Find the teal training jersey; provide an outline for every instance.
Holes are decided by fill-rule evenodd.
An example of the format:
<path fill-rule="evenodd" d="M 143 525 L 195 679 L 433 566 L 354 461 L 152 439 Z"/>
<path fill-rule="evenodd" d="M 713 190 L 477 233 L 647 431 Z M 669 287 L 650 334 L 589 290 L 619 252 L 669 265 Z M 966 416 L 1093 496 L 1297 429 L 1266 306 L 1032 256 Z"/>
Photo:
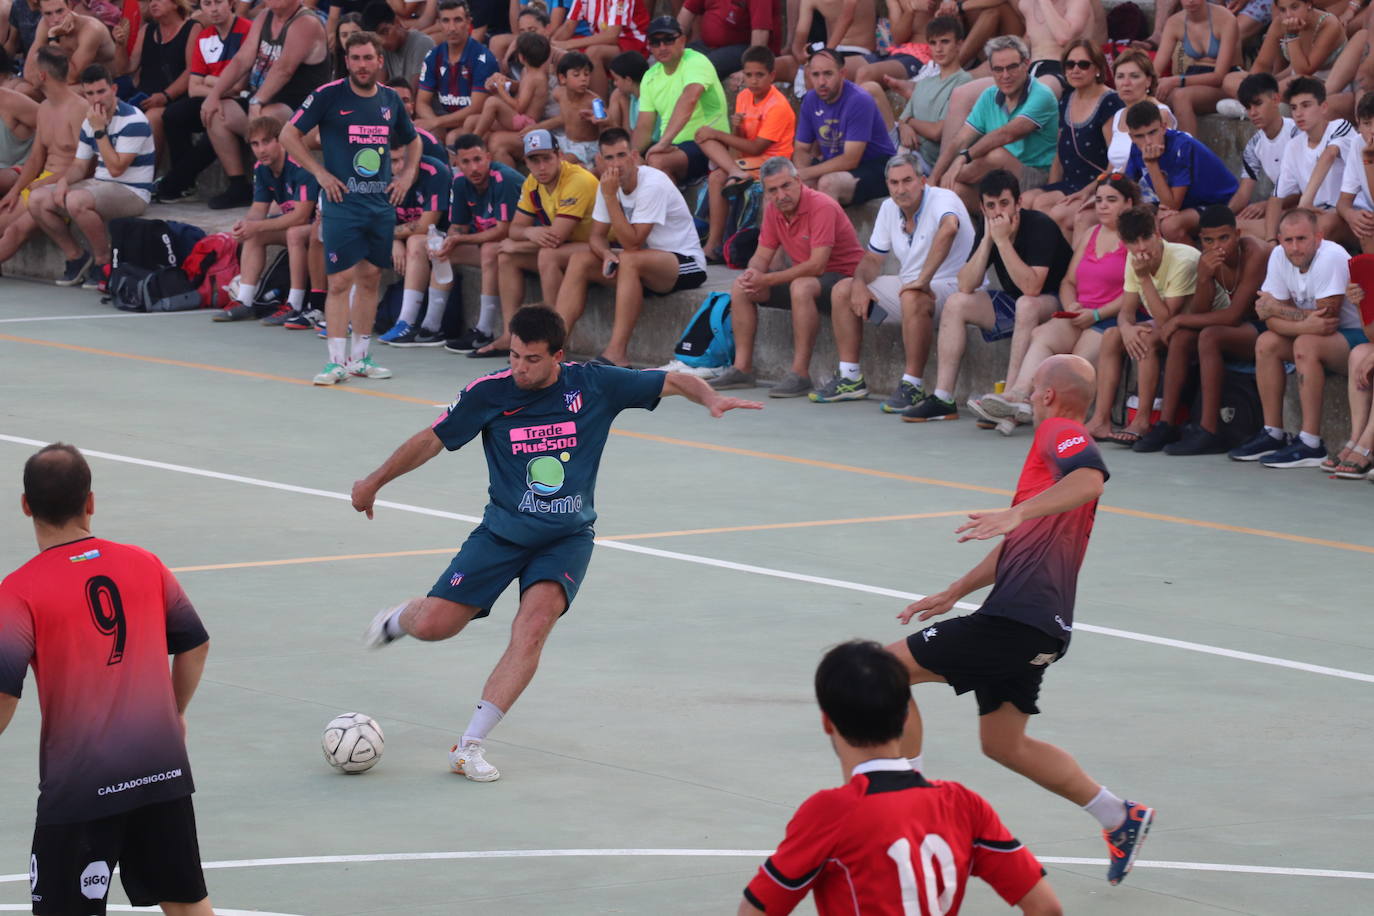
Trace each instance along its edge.
<path fill-rule="evenodd" d="M 641 371 L 596 365 L 564 363 L 555 383 L 535 392 L 519 389 L 508 369 L 478 379 L 467 385 L 431 428 L 448 450 L 457 450 L 481 433 L 490 476 L 488 503 L 483 522 L 495 535 L 522 545 L 535 546 L 562 538 L 595 522 L 594 491 L 599 464 L 613 420 L 620 411 L 634 407 L 653 410 L 659 402 L 666 374 L 660 371 Z"/>
<path fill-rule="evenodd" d="M 320 85 L 305 100 L 289 122 L 304 134 L 318 125 L 325 169 L 346 185 L 347 192 L 339 205 L 325 199 L 323 213 L 329 214 L 340 210 L 367 213 L 393 210 L 385 192 L 391 180 L 390 148 L 411 143 L 417 133 L 397 93 L 389 87 L 378 85 L 374 95 L 367 97 L 356 95 L 348 78 Z"/>

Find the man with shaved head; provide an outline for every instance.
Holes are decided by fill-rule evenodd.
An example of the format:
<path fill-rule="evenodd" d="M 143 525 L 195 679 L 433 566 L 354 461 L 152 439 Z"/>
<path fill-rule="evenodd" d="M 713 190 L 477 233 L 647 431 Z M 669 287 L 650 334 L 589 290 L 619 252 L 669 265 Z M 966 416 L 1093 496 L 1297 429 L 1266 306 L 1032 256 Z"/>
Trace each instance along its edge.
<path fill-rule="evenodd" d="M 1154 809 L 1122 799 L 1088 776 L 1067 752 L 1026 735 L 1029 717 L 1039 712 L 1036 702 L 1045 668 L 1065 655 L 1072 632 L 1076 582 L 1108 471 L 1083 422 L 1095 394 L 1095 374 L 1091 364 L 1077 355 L 1049 357 L 1035 372 L 1030 399 L 1037 430 L 1010 508 L 999 512 L 975 512 L 956 532 L 960 542 L 1005 537 L 979 564 L 943 591 L 911 603 L 897 618 L 905 624 L 915 617 L 923 621 L 952 610 L 958 601 L 979 588 L 994 586 L 981 607 L 972 614 L 931 625 L 887 647 L 905 665 L 911 684 L 944 682 L 960 694 L 974 691 L 979 705 L 981 746 L 987 756 L 1078 805 L 1100 822 L 1110 851 L 1108 882 L 1116 885 L 1129 873 L 1154 817 Z M 913 701 L 902 741 L 902 752 L 922 773 L 922 721 Z"/>

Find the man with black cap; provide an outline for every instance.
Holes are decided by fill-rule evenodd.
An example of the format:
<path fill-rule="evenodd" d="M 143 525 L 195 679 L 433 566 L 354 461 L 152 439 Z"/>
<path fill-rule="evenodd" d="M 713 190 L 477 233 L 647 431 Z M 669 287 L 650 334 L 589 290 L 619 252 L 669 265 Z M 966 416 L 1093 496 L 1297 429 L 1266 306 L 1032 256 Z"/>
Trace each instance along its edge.
<path fill-rule="evenodd" d="M 728 132 L 730 128 L 727 101 L 714 67 L 704 54 L 686 48 L 686 38 L 678 21 L 670 16 L 659 16 L 650 23 L 648 34 L 649 52 L 655 61 L 641 82 L 640 99 L 641 124 L 635 128 L 634 146 L 645 153 L 646 164 L 665 172 L 681 185 L 706 177 L 710 162 L 694 139 L 699 128 L 708 127 Z M 650 145 L 653 120 L 641 117 L 652 113 L 664 124 L 660 139 Z"/>
<path fill-rule="evenodd" d="M 493 342 L 469 352 L 469 357 L 507 357 L 509 350 L 508 322 L 524 300 L 525 271 L 538 274 L 544 302 L 552 308 L 571 256 L 585 248 L 592 229 L 592 214 L 599 186 L 597 178 L 582 166 L 562 159 L 555 137 L 545 128 L 528 131 L 523 140 L 524 159 L 530 173 L 524 182 L 507 238 L 502 242 L 498 258 L 498 287 L 504 327 Z M 453 341 L 448 348 L 461 352 Z"/>

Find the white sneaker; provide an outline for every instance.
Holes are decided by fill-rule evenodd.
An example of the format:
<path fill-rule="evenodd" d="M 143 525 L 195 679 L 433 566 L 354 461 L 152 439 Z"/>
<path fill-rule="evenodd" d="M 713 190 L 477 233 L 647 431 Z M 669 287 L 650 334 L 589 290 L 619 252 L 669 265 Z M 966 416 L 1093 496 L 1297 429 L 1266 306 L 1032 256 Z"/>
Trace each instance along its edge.
<path fill-rule="evenodd" d="M 313 377 L 313 384 L 321 386 L 329 386 L 346 380 L 349 374 L 345 367 L 337 363 L 330 362 L 326 365 L 323 371 Z"/>
<path fill-rule="evenodd" d="M 474 781 L 488 782 L 497 780 L 500 775 L 498 770 L 485 760 L 483 746 L 477 743 L 462 745 L 454 745 L 449 754 L 449 762 L 451 771 Z"/>
<path fill-rule="evenodd" d="M 371 649 L 378 649 L 390 644 L 399 638 L 388 635 L 385 629 L 385 625 L 392 615 L 407 605 L 402 604 L 389 608 L 383 609 L 375 615 L 364 634 L 363 642 L 365 647 Z"/>
<path fill-rule="evenodd" d="M 370 355 L 349 363 L 347 369 L 348 374 L 359 377 L 364 377 L 372 379 L 384 379 L 391 378 L 393 373 L 389 369 L 378 366 L 374 363 Z"/>
<path fill-rule="evenodd" d="M 1237 99 L 1223 99 L 1218 102 L 1215 107 L 1216 113 L 1224 117 L 1228 117 L 1238 119 L 1244 119 L 1247 115 L 1245 108 Z"/>

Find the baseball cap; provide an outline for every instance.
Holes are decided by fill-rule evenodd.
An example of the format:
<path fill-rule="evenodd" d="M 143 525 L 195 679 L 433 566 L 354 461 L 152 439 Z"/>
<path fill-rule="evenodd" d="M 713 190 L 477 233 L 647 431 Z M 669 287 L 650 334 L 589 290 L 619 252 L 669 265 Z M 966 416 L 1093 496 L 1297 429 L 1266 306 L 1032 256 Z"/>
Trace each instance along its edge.
<path fill-rule="evenodd" d="M 525 135 L 523 146 L 524 154 L 528 155 L 534 152 L 545 151 L 557 152 L 558 148 L 557 143 L 551 132 L 545 128 L 531 131 Z"/>
<path fill-rule="evenodd" d="M 651 22 L 645 34 L 647 38 L 657 34 L 667 34 L 675 36 L 683 35 L 682 27 L 675 17 L 665 15 L 654 18 Z"/>

